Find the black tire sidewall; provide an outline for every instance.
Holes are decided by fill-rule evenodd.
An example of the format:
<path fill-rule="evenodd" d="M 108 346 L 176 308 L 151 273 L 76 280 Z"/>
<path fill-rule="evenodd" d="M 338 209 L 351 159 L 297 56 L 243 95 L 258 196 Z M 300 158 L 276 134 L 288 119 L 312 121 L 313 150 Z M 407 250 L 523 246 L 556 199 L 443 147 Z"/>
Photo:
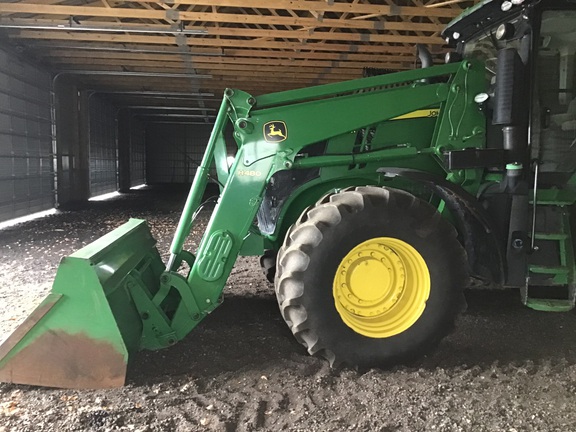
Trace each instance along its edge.
<path fill-rule="evenodd" d="M 453 228 L 440 217 L 436 227 L 423 234 L 417 227 L 422 224 L 434 209 L 425 202 L 403 209 L 390 205 L 389 201 L 378 200 L 373 204 L 368 202 L 364 209 L 358 212 L 344 210 L 340 224 L 323 228 L 323 240 L 309 253 L 310 263 L 303 275 L 305 289 L 301 301 L 308 312 L 309 325 L 317 334 L 323 346 L 329 347 L 340 360 L 360 366 L 384 365 L 412 359 L 436 344 L 449 330 L 461 306 L 463 285 L 465 281 L 466 265 L 461 246 L 453 234 Z M 377 237 L 390 237 L 399 239 L 409 244 L 419 252 L 428 266 L 431 280 L 430 295 L 423 314 L 409 329 L 395 336 L 380 339 L 367 337 L 355 332 L 343 322 L 335 307 L 333 293 L 333 279 L 338 266 L 346 254 L 358 244 Z"/>

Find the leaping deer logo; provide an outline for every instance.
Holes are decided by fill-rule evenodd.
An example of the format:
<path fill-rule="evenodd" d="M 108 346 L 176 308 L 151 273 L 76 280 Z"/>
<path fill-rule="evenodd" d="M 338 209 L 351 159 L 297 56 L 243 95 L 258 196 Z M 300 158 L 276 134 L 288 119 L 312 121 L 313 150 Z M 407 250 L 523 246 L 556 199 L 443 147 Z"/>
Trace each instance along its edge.
<path fill-rule="evenodd" d="M 283 141 L 287 139 L 287 131 L 286 124 L 281 121 L 274 121 L 264 124 L 264 137 L 267 142 L 279 142 Z"/>
<path fill-rule="evenodd" d="M 268 136 L 279 136 L 285 139 L 286 139 L 286 137 L 282 132 L 281 130 L 277 130 L 276 131 L 274 123 L 269 126 L 269 129 Z"/>

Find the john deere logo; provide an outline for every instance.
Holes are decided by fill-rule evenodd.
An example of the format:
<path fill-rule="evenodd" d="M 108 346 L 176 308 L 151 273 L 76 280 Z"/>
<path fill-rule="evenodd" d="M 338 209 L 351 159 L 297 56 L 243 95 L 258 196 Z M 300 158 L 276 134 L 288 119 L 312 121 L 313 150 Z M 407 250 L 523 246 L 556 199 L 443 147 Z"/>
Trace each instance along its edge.
<path fill-rule="evenodd" d="M 264 132 L 264 137 L 267 142 L 276 143 L 281 142 L 287 139 L 287 129 L 286 124 L 282 121 L 272 121 L 265 124 L 263 128 Z"/>

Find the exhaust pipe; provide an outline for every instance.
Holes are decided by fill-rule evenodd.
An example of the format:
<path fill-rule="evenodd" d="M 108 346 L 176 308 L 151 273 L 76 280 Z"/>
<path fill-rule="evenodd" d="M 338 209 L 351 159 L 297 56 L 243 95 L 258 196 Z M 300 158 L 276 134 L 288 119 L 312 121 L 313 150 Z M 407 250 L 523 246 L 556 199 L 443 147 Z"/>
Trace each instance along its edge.
<path fill-rule="evenodd" d="M 431 67 L 433 63 L 432 56 L 430 52 L 426 46 L 422 44 L 416 44 L 417 52 L 418 57 L 421 63 L 421 68 L 424 68 Z"/>

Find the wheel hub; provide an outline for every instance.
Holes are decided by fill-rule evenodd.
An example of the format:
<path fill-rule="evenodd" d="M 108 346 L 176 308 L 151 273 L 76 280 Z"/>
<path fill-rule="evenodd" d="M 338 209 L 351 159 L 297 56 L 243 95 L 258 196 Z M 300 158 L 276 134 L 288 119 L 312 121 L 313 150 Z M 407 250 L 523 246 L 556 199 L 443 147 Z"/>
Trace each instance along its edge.
<path fill-rule="evenodd" d="M 427 266 L 422 257 L 410 244 L 398 239 L 382 237 L 369 240 L 358 245 L 345 256 L 338 267 L 333 286 L 335 305 L 343 321 L 356 332 L 369 337 L 380 338 L 393 336 L 406 330 L 421 316 L 430 292 L 430 278 Z"/>

